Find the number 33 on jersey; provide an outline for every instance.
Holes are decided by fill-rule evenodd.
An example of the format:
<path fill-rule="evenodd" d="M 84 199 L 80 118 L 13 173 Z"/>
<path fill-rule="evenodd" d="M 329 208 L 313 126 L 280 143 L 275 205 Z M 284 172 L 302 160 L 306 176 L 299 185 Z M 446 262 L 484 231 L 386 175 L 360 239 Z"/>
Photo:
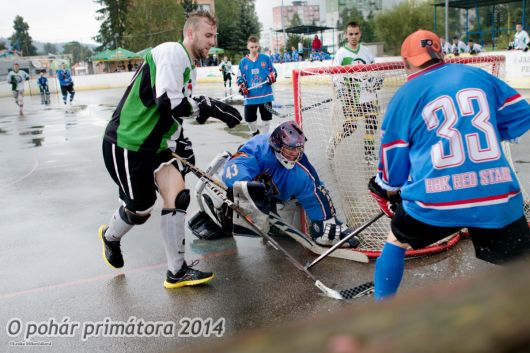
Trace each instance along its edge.
<path fill-rule="evenodd" d="M 410 76 L 407 83 L 399 89 L 389 104 L 382 126 L 383 133 L 378 174 L 378 179 L 387 190 L 401 188 L 404 209 L 414 217 L 426 223 L 441 226 L 460 226 L 460 218 L 475 220 L 467 226 L 499 228 L 522 217 L 522 196 L 517 179 L 502 151 L 500 142 L 522 136 L 530 127 L 530 105 L 513 89 L 500 80 L 480 69 L 463 65 L 442 63 Z M 511 207 L 509 211 L 502 211 L 498 205 L 508 203 Z M 451 77 L 466 77 L 465 81 L 455 82 Z M 463 75 L 455 73 L 460 70 L 468 71 Z"/>

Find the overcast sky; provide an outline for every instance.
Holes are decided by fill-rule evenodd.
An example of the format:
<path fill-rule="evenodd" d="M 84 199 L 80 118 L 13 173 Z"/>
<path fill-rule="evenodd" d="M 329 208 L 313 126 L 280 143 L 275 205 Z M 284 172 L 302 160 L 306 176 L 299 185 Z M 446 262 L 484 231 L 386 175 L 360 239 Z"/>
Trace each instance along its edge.
<path fill-rule="evenodd" d="M 16 15 L 22 16 L 30 28 L 29 32 L 33 40 L 44 42 L 66 42 L 75 40 L 84 43 L 95 43 L 92 39 L 98 32 L 100 24 L 95 18 L 95 11 L 101 6 L 90 0 L 48 0 L 44 1 L 28 0 L 2 0 L 0 15 L 0 37 L 10 37 L 13 33 L 13 22 Z M 264 29 L 272 27 L 272 7 L 281 5 L 282 0 L 256 0 L 256 11 Z M 290 5 L 292 0 L 284 0 L 284 5 Z M 220 1 L 231 1 L 229 0 L 216 0 Z"/>
<path fill-rule="evenodd" d="M 13 23 L 16 15 L 21 15 L 29 26 L 29 32 L 33 40 L 45 42 L 60 42 L 77 41 L 85 43 L 95 43 L 92 39 L 98 32 L 100 24 L 95 18 L 95 11 L 101 6 L 90 0 L 48 0 L 44 1 L 26 0 L 2 0 L 0 15 L 0 37 L 10 37 L 13 33 Z"/>

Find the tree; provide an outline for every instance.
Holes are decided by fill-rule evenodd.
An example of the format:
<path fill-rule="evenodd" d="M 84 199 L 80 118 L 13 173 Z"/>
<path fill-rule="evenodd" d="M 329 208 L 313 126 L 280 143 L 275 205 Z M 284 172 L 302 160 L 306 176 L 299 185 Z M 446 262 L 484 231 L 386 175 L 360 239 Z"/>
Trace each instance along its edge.
<path fill-rule="evenodd" d="M 254 35 L 259 36 L 261 28 L 255 9 L 255 4 L 253 0 L 234 0 L 232 1 L 220 1 L 216 3 L 216 15 L 218 19 L 218 45 L 222 48 L 229 51 L 229 54 L 238 54 L 245 53 L 247 40 L 250 35 Z"/>
<path fill-rule="evenodd" d="M 4 41 L 0 41 L 0 50 L 4 50 L 7 49 L 6 44 Z"/>
<path fill-rule="evenodd" d="M 48 42 L 49 43 L 45 43 L 44 46 L 43 50 L 44 54 L 57 54 L 58 51 L 56 45 Z"/>
<path fill-rule="evenodd" d="M 303 36 L 301 35 L 293 34 L 289 34 L 288 33 L 287 38 L 286 50 L 289 52 L 291 47 L 297 48 L 299 42 L 303 40 Z M 298 13 L 294 13 L 292 17 L 290 22 L 289 27 L 295 27 L 303 25 L 302 21 Z"/>
<path fill-rule="evenodd" d="M 11 48 L 23 52 L 23 55 L 28 56 L 35 55 L 37 51 L 36 47 L 32 43 L 32 39 L 29 33 L 29 26 L 24 20 L 21 16 L 17 15 L 15 18 L 13 27 L 15 31 L 9 39 L 11 43 Z"/>
<path fill-rule="evenodd" d="M 154 47 L 159 44 L 168 41 L 177 41 L 182 38 L 182 31 L 185 20 L 183 7 L 173 0 L 132 0 L 128 13 L 126 26 L 127 28 L 124 38 L 124 47 L 133 51 L 139 51 L 145 48 Z M 170 17 L 166 14 L 172 14 Z"/>
<path fill-rule="evenodd" d="M 190 14 L 198 9 L 198 4 L 193 0 L 182 0 L 180 4 L 182 8 L 184 11 L 185 17 L 188 18 Z"/>
<path fill-rule="evenodd" d="M 372 42 L 375 40 L 375 36 L 373 18 L 372 14 L 369 15 L 368 20 L 365 20 L 361 12 L 355 8 L 351 9 L 344 9 L 340 15 L 339 20 L 337 24 L 337 28 L 341 31 L 339 35 L 339 40 L 341 43 L 344 42 L 344 30 L 346 25 L 351 22 L 355 22 L 359 24 L 362 32 L 362 42 Z"/>
<path fill-rule="evenodd" d="M 432 30 L 433 26 L 433 7 L 431 3 L 415 0 L 411 0 L 403 2 L 391 9 L 382 12 L 375 16 L 375 31 L 377 38 L 385 43 L 385 52 L 395 55 L 399 54 L 400 47 L 404 39 L 411 33 L 419 29 L 427 29 Z"/>
<path fill-rule="evenodd" d="M 93 0 L 104 7 L 98 10 L 97 9 L 98 16 L 96 16 L 97 21 L 102 21 L 98 35 L 93 38 L 102 45 L 97 50 L 108 49 L 113 49 L 123 46 L 123 38 L 126 31 L 127 15 L 131 0 Z"/>
<path fill-rule="evenodd" d="M 85 46 L 75 40 L 64 45 L 63 52 L 63 54 L 69 54 L 72 56 L 73 62 L 74 63 L 87 60 L 89 57 L 93 55 L 92 51 L 89 47 Z"/>

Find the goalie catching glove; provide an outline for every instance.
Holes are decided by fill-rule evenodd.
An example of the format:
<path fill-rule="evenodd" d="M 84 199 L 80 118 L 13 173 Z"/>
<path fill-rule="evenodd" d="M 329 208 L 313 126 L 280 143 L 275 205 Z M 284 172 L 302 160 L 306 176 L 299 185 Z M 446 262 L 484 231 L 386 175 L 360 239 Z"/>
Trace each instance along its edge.
<path fill-rule="evenodd" d="M 229 105 L 222 102 L 218 100 L 204 96 L 192 98 L 198 103 L 199 110 L 199 114 L 195 120 L 200 124 L 204 124 L 208 118 L 212 117 L 220 120 L 224 122 L 229 128 L 233 128 L 241 122 L 242 118 L 238 110 Z"/>
<path fill-rule="evenodd" d="M 389 218 L 393 217 L 398 206 L 402 200 L 399 192 L 391 195 L 384 189 L 375 181 L 375 177 L 372 177 L 369 182 L 368 185 L 369 192 L 378 204 L 380 208 Z"/>
<path fill-rule="evenodd" d="M 332 246 L 353 232 L 353 230 L 342 224 L 339 220 L 334 217 L 329 218 L 329 219 L 321 221 L 311 221 L 310 234 L 313 239 L 318 245 L 325 246 Z M 342 246 L 354 248 L 359 245 L 359 237 L 353 236 Z"/>

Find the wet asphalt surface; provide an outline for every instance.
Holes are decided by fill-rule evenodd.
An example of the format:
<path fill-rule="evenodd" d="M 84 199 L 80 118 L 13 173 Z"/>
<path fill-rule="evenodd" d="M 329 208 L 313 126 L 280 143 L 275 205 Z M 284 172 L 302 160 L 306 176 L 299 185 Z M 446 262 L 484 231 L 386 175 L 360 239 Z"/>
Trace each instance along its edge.
<path fill-rule="evenodd" d="M 101 138 L 107 122 L 124 89 L 101 91 L 82 91 L 77 93 L 74 113 L 66 114 L 54 95 L 51 107 L 42 107 L 38 97 L 26 98 L 26 113 L 20 117 L 12 99 L 0 98 L 0 185 L 2 197 L 0 203 L 0 236 L 2 247 L 0 261 L 0 352 L 30 351 L 41 352 L 157 352 L 165 350 L 187 351 L 195 345 L 218 339 L 215 334 L 229 336 L 247 329 L 269 328 L 297 320 L 308 320 L 348 306 L 361 306 L 371 301 L 369 297 L 347 302 L 323 297 L 311 281 L 284 259 L 281 253 L 256 238 L 232 238 L 213 242 L 199 240 L 187 231 L 187 260 L 200 259 L 199 269 L 214 271 L 216 278 L 204 286 L 166 291 L 162 285 L 166 270 L 165 256 L 159 231 L 161 203 L 157 202 L 153 215 L 147 223 L 130 231 L 121 242 L 126 264 L 122 270 L 112 270 L 103 262 L 97 233 L 98 225 L 107 222 L 119 204 L 117 189 L 106 172 L 101 155 Z M 408 260 L 400 293 L 429 284 L 454 280 L 488 270 L 493 266 L 475 259 L 470 241 L 464 239 L 451 251 L 425 258 Z M 187 119 L 184 129 L 193 142 L 198 166 L 205 168 L 216 154 L 225 149 L 233 151 L 248 136 L 244 127 L 228 132 L 221 123 L 215 122 L 200 126 Z M 375 264 L 357 264 L 345 260 L 325 259 L 311 271 L 328 286 L 341 289 L 371 280 Z M 158 337 L 104 337 L 102 332 L 83 338 L 99 322 L 101 327 L 106 322 L 141 322 L 161 322 L 168 331 Z M 530 137 L 528 133 L 511 151 L 525 189 L 530 191 Z M 25 342 L 24 332 L 51 321 L 70 324 L 71 337 L 33 337 Z M 186 317 L 205 327 L 208 320 L 219 324 L 209 337 L 185 337 Z M 303 263 L 315 257 L 290 239 L 276 238 Z M 277 88 L 277 109 L 284 112 L 292 110 L 288 85 Z M 197 94 L 223 96 L 221 84 L 201 84 Z M 189 217 L 197 211 L 194 199 L 188 210 Z M 192 190 L 196 180 L 192 175 L 186 182 Z M 530 92 L 523 92 L 528 100 Z"/>

